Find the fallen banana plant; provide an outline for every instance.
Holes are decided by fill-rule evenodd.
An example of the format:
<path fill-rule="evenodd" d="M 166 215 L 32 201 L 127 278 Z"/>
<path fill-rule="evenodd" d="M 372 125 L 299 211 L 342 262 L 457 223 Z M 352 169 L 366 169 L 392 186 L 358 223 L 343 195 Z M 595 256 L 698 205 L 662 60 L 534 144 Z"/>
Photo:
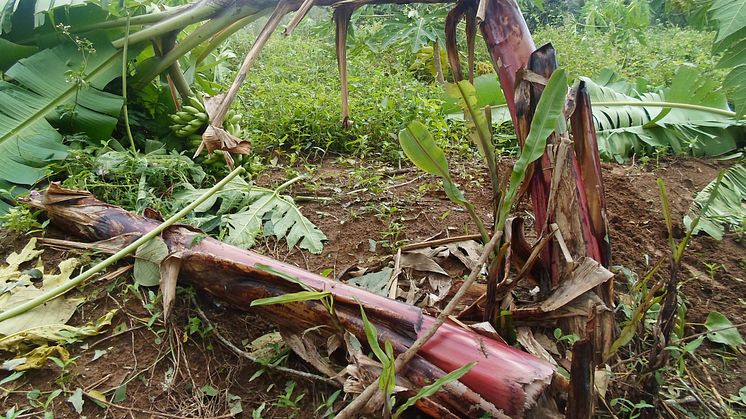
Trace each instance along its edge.
<path fill-rule="evenodd" d="M 253 300 L 305 291 L 306 286 L 318 292 L 327 292 L 333 298 L 335 319 L 320 301 L 306 301 L 257 307 L 251 310 L 276 323 L 291 347 L 316 368 L 345 383 L 348 390 L 364 388 L 377 377 L 375 369 L 361 360 L 339 372 L 330 365 L 328 358 L 319 354 L 320 342 L 334 342 L 339 326 L 364 343 L 366 337 L 359 309 L 362 305 L 372 325 L 376 325 L 380 345 L 390 340 L 395 354 L 402 354 L 436 322 L 416 307 L 359 289 L 212 239 L 187 226 L 176 225 L 164 230 L 161 237 L 169 247 L 170 254 L 161 264 L 161 283 L 164 299 L 164 313 L 169 313 L 174 303 L 176 280 L 185 281 L 241 310 L 249 310 Z M 549 386 L 554 373 L 554 366 L 500 342 L 475 333 L 449 321 L 443 324 L 412 360 L 400 372 L 396 382 L 410 393 L 475 360 L 478 364 L 458 381 L 453 381 L 432 396 L 418 400 L 417 407 L 435 417 L 478 417 L 484 415 L 495 417 L 522 417 L 533 408 Z M 28 199 L 30 204 L 44 210 L 53 222 L 73 234 L 92 240 L 104 240 L 123 235 L 130 241 L 159 227 L 159 221 L 139 216 L 100 201 L 85 192 L 70 191 L 53 184 L 44 194 L 33 192 Z M 328 344 L 327 357 L 344 343 Z"/>

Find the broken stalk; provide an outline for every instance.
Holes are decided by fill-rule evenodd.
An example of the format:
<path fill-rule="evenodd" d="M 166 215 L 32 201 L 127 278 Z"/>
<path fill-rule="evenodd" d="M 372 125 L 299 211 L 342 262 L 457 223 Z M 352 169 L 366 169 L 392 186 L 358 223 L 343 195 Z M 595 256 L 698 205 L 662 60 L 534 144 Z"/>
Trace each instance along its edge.
<path fill-rule="evenodd" d="M 91 277 L 107 268 L 136 250 L 142 245 L 159 235 L 165 230 L 180 220 L 201 204 L 211 197 L 237 176 L 246 170 L 242 167 L 238 167 L 193 202 L 150 231 L 116 253 L 95 265 L 74 278 L 57 287 L 50 290 L 35 298 L 6 311 L 0 313 L 0 322 L 4 321 L 34 308 L 69 291 Z"/>

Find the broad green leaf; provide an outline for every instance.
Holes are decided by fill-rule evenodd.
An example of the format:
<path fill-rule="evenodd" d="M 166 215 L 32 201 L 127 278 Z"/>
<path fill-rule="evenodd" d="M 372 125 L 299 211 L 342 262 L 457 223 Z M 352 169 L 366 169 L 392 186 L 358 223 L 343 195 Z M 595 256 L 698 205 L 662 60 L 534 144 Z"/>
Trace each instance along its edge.
<path fill-rule="evenodd" d="M 311 301 L 320 300 L 332 294 L 328 291 L 319 292 L 317 291 L 303 291 L 299 292 L 266 298 L 253 300 L 251 303 L 251 307 L 278 304 L 284 304 L 296 302 Z"/>
<path fill-rule="evenodd" d="M 746 27 L 746 0 L 714 0 L 711 9 L 713 19 L 718 22 L 718 33 L 715 41 L 716 43 L 721 41 L 745 27 Z"/>
<path fill-rule="evenodd" d="M 62 7 L 68 8 L 82 6 L 89 4 L 102 5 L 106 2 L 90 0 L 37 0 L 34 4 L 34 27 L 39 27 L 44 25 L 47 15 L 55 9 Z M 11 17 L 23 0 L 0 0 L 0 34 L 4 32 L 6 33 L 11 31 Z"/>
<path fill-rule="evenodd" d="M 683 218 L 687 230 L 691 229 L 692 224 L 697 215 L 702 214 L 699 223 L 694 230 L 693 234 L 703 231 L 717 240 L 721 240 L 726 228 L 733 230 L 745 227 L 746 221 L 746 165 L 739 163 L 726 170 L 711 203 L 706 206 L 715 187 L 717 179 L 711 182 L 697 194 L 689 209 L 688 214 Z"/>
<path fill-rule="evenodd" d="M 168 256 L 169 252 L 168 246 L 161 237 L 156 237 L 141 246 L 136 250 L 133 274 L 135 282 L 142 286 L 157 286 L 160 282 L 160 263 Z"/>
<path fill-rule="evenodd" d="M 446 194 L 449 199 L 455 203 L 463 205 L 466 204 L 466 199 L 462 191 L 458 187 L 455 183 L 448 179 L 443 179 L 443 187 Z"/>
<path fill-rule="evenodd" d="M 689 109 L 669 108 L 647 105 L 651 102 L 670 102 L 708 107 L 720 110 L 729 110 L 726 99 L 715 80 L 701 76 L 699 70 L 690 66 L 680 66 L 669 87 L 640 94 L 635 88 L 612 72 L 606 72 L 599 80 L 599 84 L 587 78 L 581 78 L 585 83 L 591 98 L 601 159 L 621 162 L 636 153 L 642 154 L 655 148 L 669 148 L 673 153 L 716 156 L 732 151 L 736 146 L 735 138 L 727 128 L 737 123 L 733 118 L 710 112 Z"/>
<path fill-rule="evenodd" d="M 309 220 L 304 216 L 291 198 L 271 190 L 254 186 L 238 177 L 224 189 L 195 210 L 200 213 L 200 217 L 192 219 L 207 232 L 220 225 L 224 230 L 226 243 L 247 249 L 254 245 L 257 237 L 262 233 L 266 236 L 274 235 L 278 240 L 285 239 L 291 248 L 297 245 L 301 248 L 316 254 L 321 253 L 326 236 Z M 174 195 L 178 203 L 187 203 L 204 193 L 207 189 L 194 189 L 190 184 L 183 184 L 184 188 Z M 218 217 L 204 216 L 213 213 Z M 218 210 L 213 209 L 219 201 Z"/>
<path fill-rule="evenodd" d="M 122 56 L 121 51 L 114 49 L 107 40 L 92 39 L 96 52 L 85 56 L 71 43 L 65 43 L 39 52 L 17 62 L 5 73 L 8 81 L 0 80 L 0 180 L 21 185 L 32 185 L 47 174 L 47 164 L 63 159 L 67 149 L 61 142 L 61 136 L 48 121 L 58 122 L 75 132 L 84 132 L 94 139 L 108 139 L 115 126 L 123 102 L 121 97 L 101 90 L 121 71 Z M 74 73 L 83 85 L 72 82 L 69 75 Z"/>
<path fill-rule="evenodd" d="M 30 56 L 39 50 L 36 46 L 19 45 L 2 38 L 0 38 L 0 51 L 4 51 L 0 56 L 0 70 L 6 70 L 16 62 L 21 59 Z"/>
<path fill-rule="evenodd" d="M 243 248 L 250 248 L 254 245 L 256 236 L 260 233 L 262 226 L 262 221 L 265 214 L 269 212 L 275 207 L 276 203 L 272 194 L 266 194 L 251 204 L 247 210 L 232 214 L 226 215 L 224 218 L 228 226 L 228 234 L 225 240 L 228 243 Z"/>
<path fill-rule="evenodd" d="M 696 339 L 688 343 L 683 347 L 686 352 L 690 354 L 694 354 L 695 351 L 700 347 L 704 340 L 705 336 L 701 336 Z"/>
<path fill-rule="evenodd" d="M 492 123 L 498 123 L 512 119 L 507 109 L 506 101 L 498 80 L 497 75 L 493 73 L 479 76 L 474 78 L 474 85 L 478 108 L 482 109 L 487 106 L 491 106 L 493 111 Z M 463 119 L 463 113 L 461 108 L 458 103 L 460 96 L 454 96 L 447 91 L 443 96 L 443 102 L 442 109 L 448 118 Z"/>
<path fill-rule="evenodd" d="M 710 341 L 730 346 L 734 350 L 736 350 L 745 343 L 738 330 L 724 315 L 716 311 L 714 311 L 709 314 L 705 323 L 705 327 L 709 332 L 706 336 Z"/>
<path fill-rule="evenodd" d="M 730 94 L 730 98 L 734 103 L 736 111 L 736 118 L 743 118 L 746 113 L 746 62 L 743 64 L 733 69 L 726 75 L 723 86 Z"/>
<path fill-rule="evenodd" d="M 431 384 L 427 386 L 422 387 L 418 393 L 410 398 L 403 404 L 399 407 L 393 416 L 394 418 L 398 418 L 404 411 L 415 404 L 419 400 L 433 395 L 445 385 L 459 379 L 477 365 L 477 362 L 472 362 L 443 376 Z"/>
<path fill-rule="evenodd" d="M 367 341 L 373 352 L 380 362 L 385 363 L 388 359 L 385 353 L 381 348 L 378 341 L 378 335 L 376 327 L 369 321 L 362 306 L 360 308 L 361 312 L 361 316 L 363 323 Z"/>
<path fill-rule="evenodd" d="M 519 158 L 514 165 L 510 180 L 510 184 L 507 191 L 499 214 L 498 223 L 504 222 L 511 208 L 519 187 L 525 178 L 528 165 L 539 158 L 545 151 L 548 136 L 553 132 L 561 117 L 567 91 L 566 73 L 564 69 L 558 69 L 551 76 L 537 106 L 530 128 L 529 132 Z"/>
<path fill-rule="evenodd" d="M 1 380 L 0 381 L 0 386 L 4 386 L 3 385 L 16 380 L 17 379 L 21 377 L 26 373 L 22 371 L 14 371 L 14 372 Z"/>
<path fill-rule="evenodd" d="M 450 179 L 448 164 L 445 155 L 435 142 L 427 127 L 417 120 L 411 122 L 408 126 L 400 131 L 399 136 L 399 142 L 405 154 L 417 167 L 426 172 L 440 177 L 444 179 Z"/>
<path fill-rule="evenodd" d="M 723 54 L 720 60 L 717 65 L 718 68 L 729 68 L 736 67 L 740 65 L 746 64 L 746 38 L 743 38 L 734 45 L 727 49 Z"/>
<path fill-rule="evenodd" d="M 395 358 L 391 342 L 388 338 L 384 343 L 386 357 L 384 361 L 382 361 L 383 367 L 379 381 L 379 388 L 387 398 L 388 397 L 393 394 L 396 383 L 396 371 L 394 362 Z"/>
<path fill-rule="evenodd" d="M 462 191 L 459 190 L 455 183 L 451 179 L 447 161 L 443 152 L 437 145 L 432 136 L 425 125 L 420 122 L 415 120 L 410 123 L 406 128 L 401 130 L 399 134 L 399 142 L 405 154 L 417 167 L 426 172 L 442 178 L 444 190 L 449 199 L 456 203 L 464 205 L 466 201 Z"/>

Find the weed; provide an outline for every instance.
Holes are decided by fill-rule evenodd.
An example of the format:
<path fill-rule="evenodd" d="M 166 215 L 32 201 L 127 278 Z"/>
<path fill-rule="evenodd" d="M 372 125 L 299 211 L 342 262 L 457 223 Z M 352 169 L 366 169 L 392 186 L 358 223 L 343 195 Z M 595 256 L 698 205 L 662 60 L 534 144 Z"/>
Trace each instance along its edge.
<path fill-rule="evenodd" d="M 9 408 L 5 413 L 4 419 L 15 419 L 20 417 L 28 410 L 26 409 L 19 409 L 14 405 Z"/>
<path fill-rule="evenodd" d="M 253 409 L 251 415 L 252 415 L 252 419 L 260 419 L 262 418 L 262 414 L 264 410 L 266 407 L 266 403 L 264 402 L 255 409 Z"/>
<path fill-rule="evenodd" d="M 276 403 L 278 407 L 288 408 L 296 410 L 299 409 L 298 404 L 305 396 L 304 392 L 298 395 L 293 395 L 296 384 L 294 381 L 287 381 L 285 387 L 285 393 L 279 396 Z"/>
<path fill-rule="evenodd" d="M 41 223 L 36 219 L 41 211 L 33 211 L 27 207 L 19 205 L 11 208 L 9 212 L 0 216 L 0 224 L 5 230 L 20 234 L 31 234 L 43 230 L 47 225 L 49 221 L 47 220 Z"/>
<path fill-rule="evenodd" d="M 315 410 L 317 417 L 324 418 L 330 417 L 335 414 L 334 404 L 338 398 L 341 393 L 341 390 L 337 390 L 328 397 L 328 398 L 322 395 L 322 402 Z"/>
<path fill-rule="evenodd" d="M 568 346 L 571 346 L 580 339 L 577 335 L 571 333 L 569 334 L 564 334 L 560 328 L 555 328 L 553 334 L 555 338 L 558 343 L 566 342 Z"/>
<path fill-rule="evenodd" d="M 654 406 L 645 401 L 634 402 L 624 398 L 614 398 L 609 403 L 611 407 L 617 407 L 619 411 L 624 413 L 627 418 L 633 419 L 638 418 L 641 414 L 642 410 L 647 408 L 651 408 Z"/>
<path fill-rule="evenodd" d="M 52 361 L 56 365 L 60 368 L 60 373 L 55 381 L 57 385 L 64 389 L 65 389 L 66 385 L 72 378 L 71 374 L 70 367 L 75 365 L 75 361 L 80 357 L 74 357 L 67 359 L 63 359 L 49 355 L 48 359 Z"/>
<path fill-rule="evenodd" d="M 719 263 L 713 263 L 703 262 L 703 263 L 707 269 L 707 274 L 709 278 L 714 280 L 715 279 L 715 275 L 718 271 L 726 269 L 724 265 Z"/>
<path fill-rule="evenodd" d="M 398 248 L 401 244 L 400 238 L 405 228 L 404 222 L 400 214 L 402 210 L 394 205 L 390 205 L 387 203 L 382 203 L 377 206 L 377 212 L 376 217 L 382 222 L 385 227 L 382 233 L 382 239 L 379 243 L 385 248 L 390 250 Z"/>
<path fill-rule="evenodd" d="M 146 154 L 135 155 L 128 151 L 118 150 L 118 143 L 110 142 L 111 147 L 90 147 L 80 150 L 72 151 L 70 156 L 55 169 L 56 174 L 54 178 L 62 181 L 64 187 L 87 190 L 103 201 L 140 212 L 149 207 L 165 214 L 173 211 L 172 202 L 170 198 L 173 191 L 173 185 L 184 183 L 199 185 L 210 179 L 203 169 L 188 158 L 174 153 L 167 153 L 161 148 Z"/>

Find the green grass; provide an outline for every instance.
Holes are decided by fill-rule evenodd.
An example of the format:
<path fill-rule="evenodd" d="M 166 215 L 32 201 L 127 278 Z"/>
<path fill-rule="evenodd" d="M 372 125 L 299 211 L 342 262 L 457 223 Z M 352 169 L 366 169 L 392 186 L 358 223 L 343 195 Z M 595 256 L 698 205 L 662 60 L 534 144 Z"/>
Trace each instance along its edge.
<path fill-rule="evenodd" d="M 578 31 L 573 23 L 568 23 L 562 26 L 539 28 L 534 34 L 537 45 L 551 41 L 557 52 L 559 65 L 566 68 L 573 79 L 582 76 L 594 77 L 604 68 L 611 68 L 626 78 L 631 79 L 643 78 L 653 86 L 666 85 L 671 81 L 677 67 L 682 64 L 689 63 L 718 79 L 722 79 L 723 72 L 714 68 L 718 57 L 713 57 L 711 49 L 714 33 L 674 27 L 652 27 L 644 33 L 645 44 L 641 45 L 637 41 L 633 41 L 626 47 L 613 44 L 608 35 L 598 32 L 590 36 Z"/>
<path fill-rule="evenodd" d="M 332 40 L 304 33 L 299 29 L 291 38 L 273 37 L 252 69 L 239 95 L 240 104 L 234 106 L 245 115 L 242 126 L 246 127 L 257 154 L 279 149 L 312 155 L 331 151 L 356 155 L 361 157 L 374 156 L 393 162 L 400 160 L 401 156 L 395 134 L 411 120 L 418 119 L 433 127 L 438 134 L 437 139 L 455 145 L 463 140 L 463 124 L 446 123 L 441 112 L 442 89 L 437 85 L 418 81 L 408 69 L 409 63 L 401 59 L 396 51 L 387 51 L 378 56 L 366 51 L 351 55 L 348 60 L 351 117 L 353 124 L 350 129 L 341 129 L 340 85 Z M 245 33 L 242 39 L 250 39 L 251 35 Z M 233 41 L 235 46 L 244 41 Z"/>

